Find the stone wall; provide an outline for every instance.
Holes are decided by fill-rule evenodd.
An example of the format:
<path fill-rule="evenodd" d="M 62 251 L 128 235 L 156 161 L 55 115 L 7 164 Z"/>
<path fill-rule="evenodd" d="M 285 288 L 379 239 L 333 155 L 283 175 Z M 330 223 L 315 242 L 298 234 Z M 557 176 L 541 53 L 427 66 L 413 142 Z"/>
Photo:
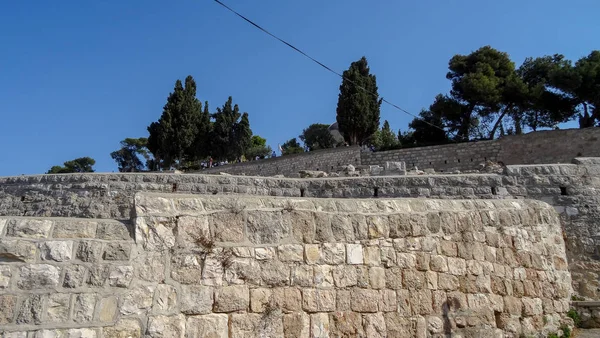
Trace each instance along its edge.
<path fill-rule="evenodd" d="M 8 337 L 60 337 L 293 337 L 440 337 L 449 334 L 465 337 L 512 336 L 558 333 L 560 326 L 570 322 L 564 315 L 569 308 L 570 280 L 558 215 L 548 204 L 529 200 L 464 200 L 386 199 L 369 200 L 142 194 L 135 196 L 134 230 L 119 222 L 99 220 L 76 220 L 5 217 L 0 221 L 4 258 L 0 263 L 0 330 Z"/>
<path fill-rule="evenodd" d="M 297 174 L 301 170 L 317 170 L 329 172 L 336 170 L 338 167 L 349 164 L 356 165 L 360 164 L 360 147 L 339 147 L 332 149 L 326 149 L 277 157 L 268 159 L 231 164 L 225 165 L 203 170 L 198 172 L 206 174 L 222 172 L 237 175 L 264 176 L 285 175 L 287 176 Z"/>

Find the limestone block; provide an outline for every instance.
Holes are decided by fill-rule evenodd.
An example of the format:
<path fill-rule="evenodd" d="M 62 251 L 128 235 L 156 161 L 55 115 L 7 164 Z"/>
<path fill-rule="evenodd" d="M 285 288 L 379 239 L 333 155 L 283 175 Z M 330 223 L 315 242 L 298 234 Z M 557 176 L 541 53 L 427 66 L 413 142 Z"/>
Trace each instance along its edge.
<path fill-rule="evenodd" d="M 380 238 L 385 238 L 389 237 L 390 233 L 390 228 L 388 222 L 388 217 L 382 216 L 366 216 L 366 220 L 369 238 L 373 239 Z"/>
<path fill-rule="evenodd" d="M 332 275 L 333 270 L 332 266 L 326 265 L 314 265 L 314 285 L 319 288 L 326 288 L 333 287 L 334 283 L 333 274 Z"/>
<path fill-rule="evenodd" d="M 223 338 L 229 338 L 228 323 L 228 316 L 224 314 L 209 314 L 205 315 L 188 317 L 185 327 L 185 338 L 202 338 L 206 337 Z M 183 337 L 183 334 L 177 334 L 177 337 Z"/>
<path fill-rule="evenodd" d="M 12 295 L 1 294 L 0 297 L 0 325 L 12 324 L 16 310 L 17 302 L 17 297 Z"/>
<path fill-rule="evenodd" d="M 453 275 L 460 276 L 465 275 L 466 273 L 466 262 L 465 260 L 460 258 L 449 257 L 447 258 L 448 266 L 448 273 Z"/>
<path fill-rule="evenodd" d="M 523 303 L 521 299 L 516 297 L 510 296 L 505 296 L 504 299 L 504 308 L 507 313 L 513 315 L 517 316 L 521 316 L 522 313 L 524 309 Z M 529 304 L 530 306 L 530 310 L 534 309 L 533 308 L 531 301 Z"/>
<path fill-rule="evenodd" d="M 135 269 L 135 276 L 140 279 L 144 281 L 151 282 L 160 282 L 164 281 L 165 277 L 165 257 L 161 254 L 156 254 L 148 253 L 138 257 L 132 263 Z"/>
<path fill-rule="evenodd" d="M 88 270 L 87 278 L 86 283 L 90 286 L 99 287 L 104 286 L 106 280 L 107 280 L 109 272 L 108 266 L 104 265 L 92 265 Z"/>
<path fill-rule="evenodd" d="M 187 285 L 182 287 L 182 293 L 180 309 L 182 313 L 189 315 L 208 314 L 213 310 L 214 294 L 213 287 L 196 285 Z M 235 304 L 228 304 L 233 307 Z M 227 311 L 218 311 L 222 313 Z"/>
<path fill-rule="evenodd" d="M 306 338 L 310 338 L 310 331 L 311 327 L 310 322 L 310 316 L 303 312 L 295 312 L 297 313 L 285 314 L 283 317 L 283 331 L 284 337 Z"/>
<path fill-rule="evenodd" d="M 327 313 L 314 313 L 310 315 L 310 321 L 311 333 L 312 333 L 311 337 L 317 337 L 322 338 L 330 336 L 329 317 Z"/>
<path fill-rule="evenodd" d="M 337 311 L 351 311 L 351 295 L 350 297 L 351 292 L 350 290 L 344 289 L 338 289 L 336 293 L 336 303 Z"/>
<path fill-rule="evenodd" d="M 184 315 L 180 314 L 179 315 L 169 316 L 158 315 L 149 317 L 147 332 L 148 337 L 155 338 L 172 338 L 197 337 L 202 337 L 201 332 L 199 336 L 195 330 L 201 330 L 202 328 L 201 323 L 194 317 L 189 317 L 188 330 L 186 336 L 186 319 Z M 221 337 L 216 335 L 213 337 Z"/>
<path fill-rule="evenodd" d="M 36 261 L 37 255 L 37 248 L 34 243 L 23 240 L 16 240 L 0 239 L 0 259 L 9 262 L 24 262 L 31 263 Z"/>
<path fill-rule="evenodd" d="M 254 289 L 250 289 L 250 308 L 252 312 L 260 313 L 264 312 L 266 307 L 268 307 L 271 300 L 272 294 L 271 289 L 265 288 L 258 288 Z"/>
<path fill-rule="evenodd" d="M 109 243 L 105 245 L 103 254 L 102 256 L 104 260 L 113 261 L 125 261 L 129 260 L 131 248 L 131 245 L 127 243 Z"/>
<path fill-rule="evenodd" d="M 378 306 L 381 302 L 381 296 L 380 292 L 376 290 L 362 289 L 353 289 L 351 295 L 351 307 L 352 311 L 359 312 L 378 312 Z"/>
<path fill-rule="evenodd" d="M 318 213 L 314 213 L 315 225 L 315 236 L 314 241 L 322 243 L 330 242 L 334 242 L 335 238 L 333 232 L 331 221 L 331 214 L 322 213 L 316 212 Z"/>
<path fill-rule="evenodd" d="M 410 290 L 419 289 L 423 289 L 425 286 L 425 273 L 418 271 L 412 270 L 403 270 L 403 287 Z"/>
<path fill-rule="evenodd" d="M 69 321 L 69 315 L 71 298 L 70 294 L 55 293 L 48 296 L 46 308 L 45 319 L 47 321 L 57 323 L 63 323 Z"/>
<path fill-rule="evenodd" d="M 85 221 L 72 219 L 74 220 L 58 220 L 54 222 L 54 228 L 52 232 L 52 237 L 56 239 L 57 238 L 95 238 L 96 236 L 97 222 L 85 220 Z"/>
<path fill-rule="evenodd" d="M 109 274 L 109 278 L 108 278 L 110 286 L 115 287 L 127 288 L 131 282 L 133 278 L 134 270 L 133 266 L 111 266 Z"/>
<path fill-rule="evenodd" d="M 82 286 L 84 282 L 84 277 L 87 269 L 82 265 L 70 265 L 65 267 L 65 272 L 63 282 L 62 284 L 63 288 L 77 288 Z M 1 276 L 1 271 L 0 274 Z"/>
<path fill-rule="evenodd" d="M 382 265 L 386 267 L 390 267 L 398 265 L 397 264 L 397 257 L 395 249 L 392 247 L 382 247 L 381 250 L 381 257 Z"/>
<path fill-rule="evenodd" d="M 355 267 L 346 265 L 336 265 L 333 270 L 333 276 L 336 287 L 341 288 L 355 286 L 357 285 L 357 275 Z"/>
<path fill-rule="evenodd" d="M 315 225 L 314 216 L 312 212 L 301 210 L 293 210 L 288 212 L 283 213 L 284 222 L 286 222 L 290 224 L 292 235 L 295 241 L 302 243 L 310 243 L 314 242 L 316 230 Z"/>
<path fill-rule="evenodd" d="M 176 219 L 177 229 L 176 234 L 178 235 L 176 240 L 179 246 L 191 248 L 202 246 L 202 241 L 199 239 L 209 240 L 215 240 L 213 236 L 211 235 L 209 227 L 209 218 L 206 216 L 180 216 Z"/>
<path fill-rule="evenodd" d="M 200 256 L 195 254 L 185 254 L 181 255 L 176 255 L 172 256 L 171 261 L 171 278 L 183 284 L 191 284 L 196 283 L 202 279 L 202 260 Z"/>
<path fill-rule="evenodd" d="M 141 326 L 139 321 L 134 319 L 120 319 L 115 325 L 111 326 L 107 326 L 103 328 L 103 337 L 120 338 L 142 338 L 142 331 Z"/>
<path fill-rule="evenodd" d="M 262 212 L 249 211 L 247 214 L 247 227 L 248 239 L 255 244 L 266 244 L 279 243 L 284 238 L 289 237 L 291 233 L 290 224 L 283 219 L 280 212 L 268 212 L 260 211 Z"/>
<path fill-rule="evenodd" d="M 94 241 L 81 241 L 77 247 L 76 258 L 84 262 L 88 262 L 92 263 L 99 262 L 102 254 L 102 243 Z"/>
<path fill-rule="evenodd" d="M 234 286 L 228 286 L 217 289 L 215 293 L 214 306 L 214 312 L 225 312 L 244 311 L 248 309 L 250 301 L 249 292 L 248 287 L 244 285 L 238 285 Z"/>
<path fill-rule="evenodd" d="M 277 288 L 273 289 L 273 298 L 274 306 L 279 309 L 286 313 L 302 311 L 302 294 L 300 288 L 287 287 L 282 288 Z"/>
<path fill-rule="evenodd" d="M 98 308 L 96 318 L 99 322 L 109 323 L 114 321 L 117 315 L 118 299 L 114 296 L 110 296 L 100 299 L 98 304 Z"/>
<path fill-rule="evenodd" d="M 430 268 L 432 271 L 439 272 L 447 272 L 448 270 L 447 260 L 446 257 L 439 255 L 432 255 L 430 258 Z"/>
<path fill-rule="evenodd" d="M 260 277 L 263 283 L 267 285 L 274 286 L 282 286 L 289 285 L 290 281 L 290 267 L 287 265 L 279 261 L 264 261 L 260 263 Z"/>
<path fill-rule="evenodd" d="M 379 246 L 366 246 L 363 251 L 364 259 L 363 257 L 364 264 L 371 266 L 380 266 L 381 264 L 381 254 Z"/>
<path fill-rule="evenodd" d="M 400 213 L 402 214 L 393 214 L 388 216 L 389 228 L 389 236 L 392 238 L 404 238 L 410 235 L 412 230 L 411 228 L 410 217 L 408 214 Z"/>
<path fill-rule="evenodd" d="M 168 312 L 174 309 L 177 305 L 177 290 L 173 286 L 166 284 L 160 284 L 156 286 L 156 290 L 154 295 L 153 306 L 153 310 L 156 312 Z"/>
<path fill-rule="evenodd" d="M 453 291 L 458 289 L 460 285 L 459 280 L 460 279 L 456 276 L 444 273 L 438 273 L 438 281 L 437 285 L 438 289 L 449 291 Z"/>
<path fill-rule="evenodd" d="M 365 337 L 365 335 L 362 323 L 362 318 L 361 314 L 354 312 L 338 312 L 340 311 L 329 314 L 330 336 L 335 337 Z"/>
<path fill-rule="evenodd" d="M 0 265 L 0 290 L 6 289 L 9 287 L 11 278 L 12 276 L 12 272 L 10 266 L 6 265 L 2 265 L 1 267 Z"/>
<path fill-rule="evenodd" d="M 116 221 L 108 222 L 104 221 L 100 221 L 97 226 L 96 237 L 98 239 L 115 241 L 116 240 L 132 240 L 131 232 L 127 225 L 123 223 Z"/>
<path fill-rule="evenodd" d="M 151 285 L 139 285 L 132 288 L 128 291 L 124 297 L 123 303 L 120 309 L 120 313 L 125 316 L 130 315 L 137 315 L 145 313 L 152 305 L 155 286 Z"/>
<path fill-rule="evenodd" d="M 523 306 L 523 314 L 527 316 L 534 316 L 543 314 L 543 309 L 542 300 L 538 298 L 533 298 L 525 297 L 521 299 Z"/>
<path fill-rule="evenodd" d="M 416 255 L 412 253 L 398 253 L 396 254 L 397 266 L 406 269 L 415 269 L 416 267 Z"/>
<path fill-rule="evenodd" d="M 358 244 L 346 244 L 346 260 L 347 264 L 363 264 L 364 260 L 363 253 L 363 249 L 362 245 Z"/>
<path fill-rule="evenodd" d="M 336 307 L 336 294 L 335 290 L 331 289 L 302 289 L 302 307 L 305 311 L 310 312 L 335 311 Z"/>
<path fill-rule="evenodd" d="M 7 237 L 39 238 L 48 238 L 53 224 L 53 222 L 49 220 L 25 219 L 13 219 L 8 221 L 7 230 Z"/>
<path fill-rule="evenodd" d="M 42 295 L 29 295 L 21 300 L 21 304 L 15 320 L 16 324 L 32 324 L 38 325 L 42 323 L 43 309 L 43 304 L 44 300 Z"/>
<path fill-rule="evenodd" d="M 222 242 L 229 242 L 238 243 L 244 241 L 244 230 L 245 226 L 244 217 L 244 213 L 240 212 L 219 212 L 211 214 L 210 225 L 211 233 L 215 241 Z"/>
<path fill-rule="evenodd" d="M 321 254 L 320 245 L 318 244 L 305 244 L 304 247 L 304 257 L 306 264 L 318 264 L 321 258 Z"/>
<path fill-rule="evenodd" d="M 383 338 L 388 337 L 384 318 L 383 313 L 375 313 L 373 314 L 368 314 L 364 315 L 364 322 L 365 332 L 367 337 L 378 337 Z"/>
<path fill-rule="evenodd" d="M 291 284 L 296 286 L 309 287 L 314 286 L 314 270 L 312 265 L 300 265 L 292 268 L 291 275 Z"/>
<path fill-rule="evenodd" d="M 393 290 L 383 289 L 385 290 L 380 290 L 381 297 L 381 301 L 378 306 L 378 310 L 381 312 L 388 312 L 397 311 L 398 303 L 397 304 L 396 292 Z"/>
<path fill-rule="evenodd" d="M 167 214 L 171 214 L 175 213 L 174 205 L 172 200 L 167 198 L 154 195 L 144 194 L 139 193 L 135 195 L 134 205 L 135 204 L 136 213 L 139 215 L 149 215 L 156 214 L 160 215 Z"/>
<path fill-rule="evenodd" d="M 77 323 L 84 323 L 92 321 L 97 299 L 96 295 L 91 293 L 85 294 L 76 294 L 73 306 L 73 312 L 72 319 Z"/>
<path fill-rule="evenodd" d="M 98 337 L 98 334 L 96 330 L 87 328 L 81 328 L 77 329 L 71 329 L 67 330 L 67 337 L 70 338 L 94 338 Z"/>
<path fill-rule="evenodd" d="M 410 304 L 414 315 L 427 315 L 433 312 L 432 305 L 432 295 L 431 290 L 414 290 L 410 292 Z"/>
<path fill-rule="evenodd" d="M 255 253 L 257 261 L 258 260 L 267 260 L 274 259 L 276 255 L 276 252 L 275 248 L 271 247 L 265 247 L 263 248 L 255 248 Z"/>
<path fill-rule="evenodd" d="M 61 271 L 60 268 L 46 264 L 29 264 L 31 265 L 22 266 L 19 270 L 19 275 L 20 279 L 17 284 L 20 289 L 31 290 L 36 289 L 53 288 L 58 286 Z"/>
<path fill-rule="evenodd" d="M 321 261 L 325 264 L 336 265 L 344 263 L 346 258 L 345 247 L 344 243 L 324 243 L 321 248 Z"/>
<path fill-rule="evenodd" d="M 286 244 L 278 246 L 278 256 L 281 261 L 288 262 L 303 262 L 304 247 L 302 245 L 294 244 Z"/>
<path fill-rule="evenodd" d="M 386 269 L 385 273 L 386 283 L 386 287 L 389 289 L 393 289 L 395 290 L 402 289 L 403 285 L 402 284 L 402 269 L 396 267 L 392 268 Z"/>
<path fill-rule="evenodd" d="M 371 288 L 376 289 L 381 289 L 385 288 L 386 282 L 385 273 L 385 269 L 381 267 L 371 267 L 369 270 L 369 276 L 370 284 Z"/>
<path fill-rule="evenodd" d="M 331 228 L 334 238 L 336 242 L 350 242 L 356 239 L 355 238 L 354 229 L 352 225 L 352 220 L 346 215 L 335 214 L 331 216 Z"/>

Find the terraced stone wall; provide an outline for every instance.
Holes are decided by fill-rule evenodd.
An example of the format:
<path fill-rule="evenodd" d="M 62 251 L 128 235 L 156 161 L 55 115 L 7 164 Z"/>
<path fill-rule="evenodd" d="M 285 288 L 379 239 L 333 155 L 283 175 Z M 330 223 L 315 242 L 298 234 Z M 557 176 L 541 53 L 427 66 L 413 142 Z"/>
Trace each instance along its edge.
<path fill-rule="evenodd" d="M 229 196 L 169 195 L 141 193 L 136 195 L 133 230 L 118 221 L 5 217 L 0 223 L 4 255 L 0 265 L 0 330 L 8 337 L 55 337 L 64 335 L 82 337 L 437 337 L 452 333 L 463 337 L 510 336 L 557 332 L 560 326 L 570 322 L 563 316 L 568 309 L 571 285 L 558 216 L 548 204 L 529 200 L 324 199 Z"/>

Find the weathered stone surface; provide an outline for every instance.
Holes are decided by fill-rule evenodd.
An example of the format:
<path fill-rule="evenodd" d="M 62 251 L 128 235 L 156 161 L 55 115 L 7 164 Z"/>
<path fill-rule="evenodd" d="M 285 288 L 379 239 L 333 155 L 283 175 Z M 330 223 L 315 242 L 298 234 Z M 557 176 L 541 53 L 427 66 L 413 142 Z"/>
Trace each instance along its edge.
<path fill-rule="evenodd" d="M 53 224 L 53 222 L 49 220 L 25 219 L 13 219 L 8 221 L 7 232 L 7 236 L 13 237 L 34 238 L 48 238 Z"/>
<path fill-rule="evenodd" d="M 275 248 L 271 247 L 265 247 L 261 248 L 255 248 L 255 256 L 257 260 L 267 260 L 274 259 L 276 255 L 276 251 Z"/>
<path fill-rule="evenodd" d="M 103 337 L 120 338 L 142 338 L 142 331 L 141 327 L 140 322 L 134 319 L 120 319 L 115 325 L 111 326 L 107 326 L 103 328 Z"/>
<path fill-rule="evenodd" d="M 126 243 L 109 243 L 105 245 L 103 254 L 102 256 L 104 260 L 115 261 L 125 261 L 129 260 L 131 248 L 131 245 Z"/>
<path fill-rule="evenodd" d="M 363 264 L 364 260 L 363 255 L 363 249 L 362 245 L 358 244 L 347 244 L 346 247 L 346 260 L 347 264 Z"/>
<path fill-rule="evenodd" d="M 109 278 L 108 278 L 110 286 L 115 287 L 127 288 L 130 284 L 133 278 L 134 270 L 133 266 L 112 266 L 109 273 Z"/>
<path fill-rule="evenodd" d="M 337 337 L 365 337 L 362 322 L 362 317 L 360 313 L 352 312 L 338 312 L 340 311 L 329 314 L 330 336 Z"/>
<path fill-rule="evenodd" d="M 186 296 L 181 297 L 181 304 L 180 308 L 181 312 L 187 315 L 209 314 L 213 309 L 214 291 L 212 287 L 206 286 L 191 285 L 182 287 L 182 294 Z"/>
<path fill-rule="evenodd" d="M 333 270 L 331 266 L 327 265 L 316 265 L 313 270 L 314 272 L 314 285 L 318 288 L 328 288 L 333 287 L 334 281 L 332 272 Z"/>
<path fill-rule="evenodd" d="M 189 333 L 186 336 L 186 319 L 184 315 L 180 314 L 181 315 L 167 316 L 160 315 L 149 317 L 147 332 L 148 337 L 157 338 L 173 338 L 196 337 L 202 337 L 200 336 L 193 336 L 195 326 L 196 328 L 195 320 L 188 324 Z M 192 320 L 193 316 L 189 318 Z"/>
<path fill-rule="evenodd" d="M 17 296 L 2 294 L 4 295 L 0 295 L 0 325 L 4 325 L 12 323 L 15 315 L 17 303 Z"/>
<path fill-rule="evenodd" d="M 214 312 L 227 312 L 242 311 L 247 310 L 249 306 L 250 300 L 249 290 L 247 286 L 234 286 L 228 286 L 217 289 L 215 293 Z"/>
<path fill-rule="evenodd" d="M 88 270 L 87 278 L 86 282 L 89 286 L 98 287 L 104 286 L 109 274 L 109 267 L 105 265 L 92 265 Z"/>
<path fill-rule="evenodd" d="M 57 293 L 49 295 L 47 300 L 45 320 L 50 322 L 61 323 L 67 322 L 69 319 L 69 315 L 71 299 L 71 294 L 65 294 Z"/>
<path fill-rule="evenodd" d="M 8 262 L 29 262 L 27 263 L 35 262 L 36 258 L 37 249 L 34 243 L 23 240 L 14 240 L 0 239 L 0 260 Z"/>
<path fill-rule="evenodd" d="M 302 289 L 302 299 L 303 301 L 302 306 L 305 311 L 310 312 L 320 312 L 335 311 L 336 307 L 336 295 L 335 290 L 321 289 Z"/>
<path fill-rule="evenodd" d="M 381 301 L 381 297 L 380 293 L 376 290 L 360 289 L 352 289 L 351 296 L 351 307 L 353 311 L 360 312 L 378 312 L 378 305 Z"/>
<path fill-rule="evenodd" d="M 114 241 L 119 240 L 132 240 L 130 225 L 122 222 L 114 221 L 109 222 L 105 221 L 99 221 L 97 227 L 96 238 L 98 239 Z"/>
<path fill-rule="evenodd" d="M 95 238 L 96 236 L 97 222 L 89 220 L 71 220 L 58 220 L 54 222 L 54 227 L 52 233 L 52 237 L 56 239 L 59 238 Z"/>
<path fill-rule="evenodd" d="M 259 288 L 255 289 L 250 289 L 250 311 L 258 313 L 264 312 L 267 307 L 269 307 L 272 297 L 272 291 L 267 288 Z"/>
<path fill-rule="evenodd" d="M 271 286 L 284 286 L 289 284 L 290 278 L 290 269 L 287 265 L 282 263 L 279 261 L 265 261 L 260 263 L 261 269 L 261 278 L 264 284 Z"/>
<path fill-rule="evenodd" d="M 70 338 L 95 338 L 99 336 L 97 330 L 93 329 L 85 328 L 81 328 L 77 329 L 71 329 L 67 330 L 67 337 Z"/>
<path fill-rule="evenodd" d="M 102 243 L 95 241 L 81 241 L 78 246 L 76 254 L 76 258 L 84 262 L 96 263 L 100 261 L 102 252 Z"/>
<path fill-rule="evenodd" d="M 42 323 L 43 309 L 43 295 L 29 295 L 21 301 L 20 307 L 16 317 L 15 324 L 34 324 L 38 325 Z"/>
<path fill-rule="evenodd" d="M 312 337 L 329 337 L 330 332 L 329 321 L 329 317 L 327 313 L 315 313 L 310 315 L 311 319 L 311 327 Z"/>
<path fill-rule="evenodd" d="M 34 289 L 53 288 L 58 285 L 60 276 L 60 268 L 46 264 L 32 264 L 24 266 L 19 269 L 19 275 L 20 279 L 16 285 L 21 289 L 30 290 Z"/>
<path fill-rule="evenodd" d="M 223 338 L 229 338 L 228 323 L 228 316 L 224 314 L 210 314 L 208 315 L 196 316 L 188 317 L 186 325 L 186 329 L 185 338 L 202 338 L 206 337 Z"/>
<path fill-rule="evenodd" d="M 236 243 L 244 241 L 244 232 L 245 226 L 244 213 L 240 212 L 218 212 L 212 214 L 210 220 L 210 227 L 211 233 L 215 241 L 222 242 L 231 242 Z"/>
<path fill-rule="evenodd" d="M 163 282 L 165 278 L 165 259 L 164 255 L 156 254 L 150 254 L 137 258 L 134 263 L 135 273 L 136 277 L 148 282 Z"/>
<path fill-rule="evenodd" d="M 283 325 L 284 337 L 310 338 L 310 328 L 311 330 L 310 321 L 310 316 L 303 312 L 295 312 L 297 313 L 285 314 L 283 317 Z"/>
<path fill-rule="evenodd" d="M 177 305 L 177 290 L 173 286 L 165 284 L 160 284 L 156 286 L 153 304 L 153 310 L 156 312 L 168 312 L 174 309 Z"/>
<path fill-rule="evenodd" d="M 254 314 L 232 314 L 230 318 L 230 336 L 239 337 L 283 337 L 284 333 L 283 326 L 282 315 L 275 311 L 270 313 L 262 315 Z"/>
<path fill-rule="evenodd" d="M 188 254 L 182 255 L 172 256 L 171 267 L 171 278 L 183 284 L 189 284 L 196 283 L 202 279 L 202 260 L 200 256 L 195 254 Z"/>
<path fill-rule="evenodd" d="M 282 216 L 280 212 L 261 212 L 249 211 L 247 214 L 247 231 L 249 240 L 253 243 L 258 244 L 266 244 L 277 243 L 291 234 L 290 225 Z"/>
<path fill-rule="evenodd" d="M 137 315 L 145 313 L 152 305 L 155 286 L 149 285 L 139 285 L 127 291 L 129 292 L 124 296 L 123 303 L 120 309 L 120 313 L 125 316 L 132 315 Z"/>
<path fill-rule="evenodd" d="M 321 248 L 321 259 L 322 263 L 326 264 L 335 265 L 343 264 L 346 258 L 345 247 L 344 243 L 324 243 Z"/>
<path fill-rule="evenodd" d="M 73 312 L 72 319 L 77 323 L 84 323 L 92 321 L 96 304 L 97 298 L 96 294 L 88 293 L 86 294 L 79 294 L 75 296 L 73 308 Z"/>
<path fill-rule="evenodd" d="M 278 247 L 278 256 L 279 260 L 286 262 L 299 262 L 303 261 L 304 246 L 296 244 L 286 244 Z"/>
<path fill-rule="evenodd" d="M 65 268 L 65 272 L 63 281 L 62 286 L 65 288 L 77 288 L 82 286 L 84 282 L 84 277 L 87 269 L 82 265 L 70 265 Z"/>
<path fill-rule="evenodd" d="M 97 311 L 96 320 L 106 323 L 114 321 L 116 317 L 117 313 L 118 303 L 118 299 L 114 296 L 110 296 L 101 299 L 98 304 L 98 309 Z"/>
<path fill-rule="evenodd" d="M 0 290 L 6 289 L 9 287 L 11 278 L 12 276 L 12 272 L 10 266 L 0 266 Z"/>

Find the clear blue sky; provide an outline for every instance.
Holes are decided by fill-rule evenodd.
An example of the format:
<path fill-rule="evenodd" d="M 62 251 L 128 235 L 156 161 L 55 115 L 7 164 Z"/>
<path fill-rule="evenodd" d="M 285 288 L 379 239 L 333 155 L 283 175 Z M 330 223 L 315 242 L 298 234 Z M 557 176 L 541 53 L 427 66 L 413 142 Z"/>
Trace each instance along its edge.
<path fill-rule="evenodd" d="M 184 0 L 176 1 L 140 0 L 50 1 L 0 1 L 0 176 L 43 173 L 52 166 L 77 157 L 90 156 L 97 160 L 96 170 L 100 172 L 116 171 L 116 166 L 109 155 L 123 138 L 147 136 L 146 126 L 158 118 L 175 81 L 191 74 L 198 81 L 198 98 L 208 100 L 212 111 L 231 95 L 241 109 L 249 113 L 253 132 L 266 138 L 273 147 L 298 134 L 310 123 L 334 123 L 340 79 L 238 18 L 211 0 Z M 414 113 L 429 105 L 436 94 L 448 91 L 449 83 L 445 78 L 449 58 L 458 53 L 466 54 L 486 44 L 507 52 L 518 65 L 525 57 L 561 53 L 574 60 L 598 48 L 600 2 L 596 0 L 522 0 L 492 1 L 470 0 L 451 1 L 429 0 L 414 1 L 314 0 L 293 1 L 267 0 L 254 1 L 224 0 L 230 6 L 340 72 L 364 54 L 377 77 L 380 95 Z M 394 129 L 405 129 L 412 118 L 384 104 L 382 108 L 382 121 L 387 118 Z"/>

